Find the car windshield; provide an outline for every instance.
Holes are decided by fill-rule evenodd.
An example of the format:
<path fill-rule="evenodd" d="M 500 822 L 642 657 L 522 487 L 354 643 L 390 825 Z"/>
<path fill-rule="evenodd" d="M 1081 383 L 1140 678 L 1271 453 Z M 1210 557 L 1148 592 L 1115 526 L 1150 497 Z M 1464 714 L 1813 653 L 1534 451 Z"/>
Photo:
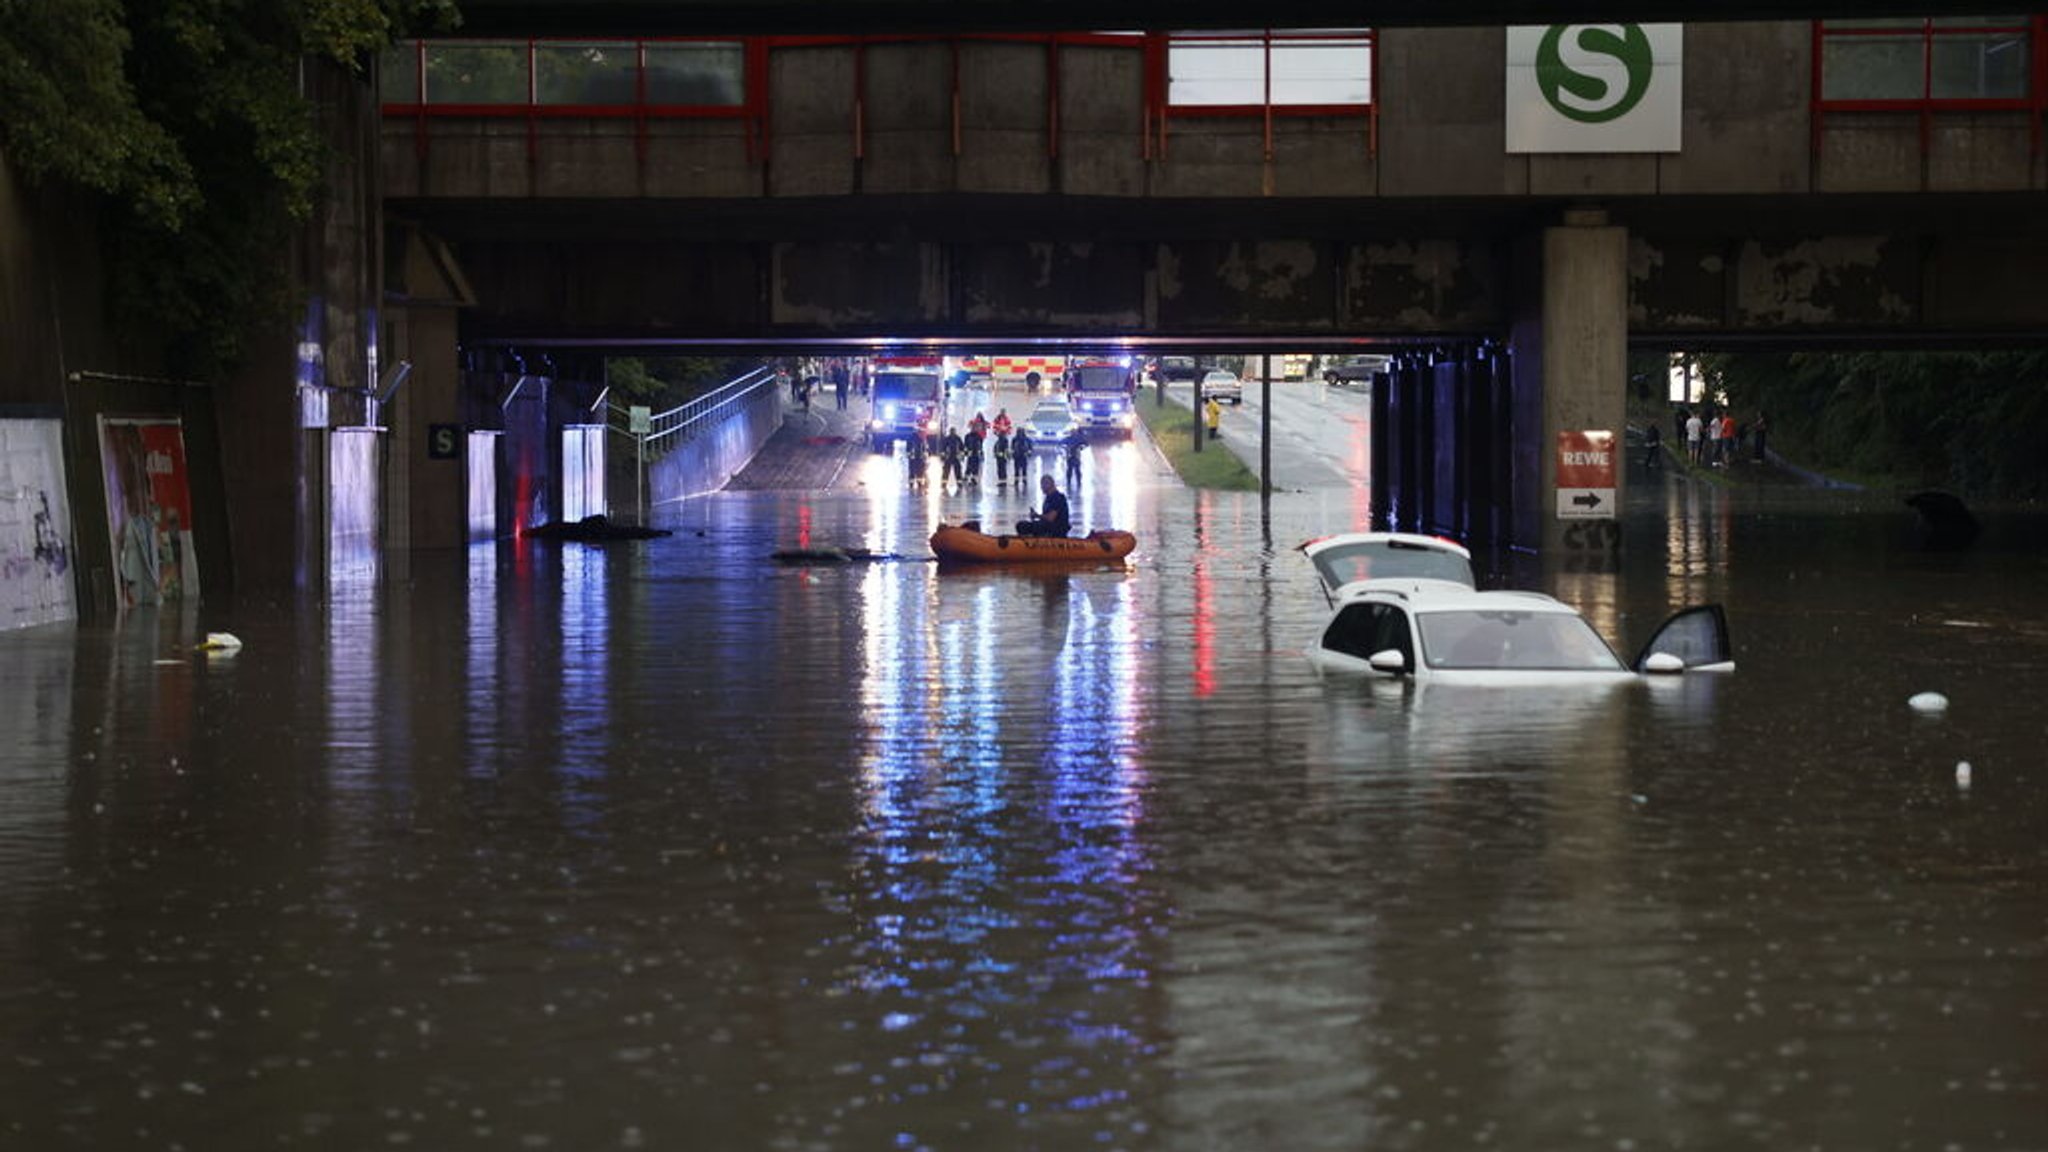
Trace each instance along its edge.
<path fill-rule="evenodd" d="M 1063 425 L 1071 420 L 1069 408 L 1063 404 L 1052 405 L 1042 405 L 1034 409 L 1029 419 L 1031 423 L 1039 425 Z"/>
<path fill-rule="evenodd" d="M 1313 561 L 1327 588 L 1333 590 L 1357 581 L 1382 578 L 1411 579 L 1417 578 L 1446 580 L 1472 587 L 1476 584 L 1469 561 L 1454 552 L 1417 542 L 1392 540 L 1377 540 L 1327 548 L 1313 556 Z"/>
<path fill-rule="evenodd" d="M 1623 670 L 1623 665 L 1606 644 L 1582 618 L 1572 613 L 1505 610 L 1459 610 L 1418 613 L 1417 620 L 1424 659 L 1433 670 L 1509 670 L 1610 671 Z"/>
<path fill-rule="evenodd" d="M 879 400 L 935 401 L 939 394 L 939 376 L 929 373 L 906 373 L 884 372 L 875 377 L 873 388 L 874 397 Z"/>
<path fill-rule="evenodd" d="M 1231 382 L 1236 380 L 1235 374 L 1225 371 L 1212 371 L 1205 376 L 1205 381 L 1217 383 L 1224 382 Z"/>

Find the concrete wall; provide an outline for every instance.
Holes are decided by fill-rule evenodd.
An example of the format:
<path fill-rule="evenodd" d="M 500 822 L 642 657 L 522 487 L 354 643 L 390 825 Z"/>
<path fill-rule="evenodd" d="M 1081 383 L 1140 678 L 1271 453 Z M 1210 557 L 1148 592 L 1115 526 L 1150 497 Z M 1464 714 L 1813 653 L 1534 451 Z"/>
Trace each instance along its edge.
<path fill-rule="evenodd" d="M 1630 234 L 1630 320 L 1638 338 L 2048 330 L 2048 215 L 2038 208 L 2048 177 L 2022 114 L 1939 115 L 1922 154 L 1918 115 L 1831 115 L 1813 135 L 1810 24 L 1791 21 L 1688 25 L 1682 151 L 1671 155 L 1517 156 L 1505 152 L 1503 28 L 1387 29 L 1380 35 L 1378 117 L 1296 117 L 1257 118 L 1174 114 L 1163 125 L 1147 117 L 1144 54 L 1138 47 L 961 41 L 777 47 L 768 53 L 765 145 L 751 152 L 738 122 L 669 122 L 635 138 L 631 121 L 386 121 L 383 156 L 398 209 L 452 235 L 482 288 L 464 331 L 473 334 L 752 336 L 1063 333 L 1108 328 L 1143 334 L 1497 335 L 1507 326 L 1506 267 L 1518 239 L 1577 203 L 1598 206 Z"/>
<path fill-rule="evenodd" d="M 1686 27 L 1682 152 L 1656 155 L 1509 155 L 1505 150 L 1504 28 L 1389 28 L 1380 32 L 1377 125 L 1366 116 L 1274 117 L 1270 153 L 1263 119 L 1174 111 L 1163 126 L 1147 119 L 1142 48 L 961 41 L 775 47 L 769 54 L 765 150 L 752 150 L 739 120 L 682 121 L 393 119 L 385 124 L 384 162 L 392 195 L 403 198 L 786 198 L 971 193 L 1166 198 L 1664 197 L 1920 191 L 1996 192 L 2048 188 L 2048 161 L 2034 151 L 2026 113 L 1940 114 L 1921 154 L 1921 118 L 1914 113 L 1829 114 L 1813 133 L 1811 27 L 1803 21 L 1692 24 Z"/>
<path fill-rule="evenodd" d="M 666 453 L 648 468 L 649 524 L 673 523 L 687 498 L 718 491 L 756 455 L 781 424 L 780 398 L 772 386 L 757 389 L 745 404 L 739 405 L 729 416 Z M 631 502 L 614 497 L 613 504 L 622 514 L 631 508 Z"/>

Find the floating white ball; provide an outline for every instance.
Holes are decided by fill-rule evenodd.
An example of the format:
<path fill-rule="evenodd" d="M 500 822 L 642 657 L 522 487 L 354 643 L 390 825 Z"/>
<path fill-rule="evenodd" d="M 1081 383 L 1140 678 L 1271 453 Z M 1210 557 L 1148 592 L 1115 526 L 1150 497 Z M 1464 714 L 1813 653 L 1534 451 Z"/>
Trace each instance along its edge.
<path fill-rule="evenodd" d="M 1914 694 L 1907 702 L 1909 707 L 1916 711 L 1924 713 L 1937 713 L 1946 711 L 1949 703 L 1947 697 L 1940 693 L 1930 691 Z"/>

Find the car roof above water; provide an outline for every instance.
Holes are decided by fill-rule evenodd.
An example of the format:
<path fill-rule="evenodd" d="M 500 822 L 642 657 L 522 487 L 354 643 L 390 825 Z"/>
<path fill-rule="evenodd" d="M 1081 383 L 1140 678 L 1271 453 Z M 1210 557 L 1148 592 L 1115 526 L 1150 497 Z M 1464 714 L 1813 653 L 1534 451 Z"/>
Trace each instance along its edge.
<path fill-rule="evenodd" d="M 1347 594 L 1391 580 L 1406 583 L 1439 582 L 1469 590 L 1477 585 L 1470 566 L 1470 551 L 1450 540 L 1418 534 L 1387 532 L 1352 532 L 1307 541 L 1300 547 L 1317 571 L 1328 595 Z"/>

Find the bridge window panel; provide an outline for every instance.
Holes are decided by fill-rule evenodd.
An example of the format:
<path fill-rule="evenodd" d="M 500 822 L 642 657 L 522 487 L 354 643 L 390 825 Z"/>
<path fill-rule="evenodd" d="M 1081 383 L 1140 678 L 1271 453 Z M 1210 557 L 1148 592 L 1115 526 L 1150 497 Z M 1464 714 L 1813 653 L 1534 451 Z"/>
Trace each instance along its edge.
<path fill-rule="evenodd" d="M 1371 41 L 1364 39 L 1332 39 L 1289 43 L 1275 38 L 1270 59 L 1272 102 L 1276 105 L 1365 105 L 1372 102 Z"/>
<path fill-rule="evenodd" d="M 664 42 L 645 45 L 646 101 L 655 105 L 738 107 L 745 103 L 745 52 L 741 42 Z"/>
<path fill-rule="evenodd" d="M 1266 101 L 1264 43 L 1258 39 L 1238 40 L 1172 41 L 1168 52 L 1168 101 L 1175 106 L 1229 106 L 1260 105 Z"/>
<path fill-rule="evenodd" d="M 2024 28 L 2003 30 L 1987 30 L 1936 36 L 1932 43 L 1931 96 L 1937 99 L 2024 99 L 2029 93 L 2029 39 Z"/>
<path fill-rule="evenodd" d="M 378 75 L 379 96 L 382 103 L 410 105 L 420 103 L 420 44 L 416 41 L 405 41 L 386 49 L 381 56 Z"/>
<path fill-rule="evenodd" d="M 1369 32 L 1358 29 L 1292 31 L 1268 34 L 1262 31 L 1170 34 L 1166 53 L 1168 105 L 1178 109 L 1367 107 L 1372 103 L 1373 40 Z"/>
<path fill-rule="evenodd" d="M 530 102 L 529 52 L 526 43 L 430 43 L 427 50 L 425 94 L 429 104 L 522 105 Z"/>
<path fill-rule="evenodd" d="M 533 52 L 536 102 L 541 105 L 568 106 L 630 106 L 638 101 L 638 44 L 632 41 L 546 42 L 536 43 Z"/>
<path fill-rule="evenodd" d="M 1830 38 L 1823 49 L 1823 98 L 1830 100 L 1914 100 L 1922 94 L 1924 71 L 1924 44 L 1916 34 L 1911 39 L 1883 37 Z"/>
<path fill-rule="evenodd" d="M 2036 81 L 2032 76 L 2032 42 L 2026 17 L 1989 15 L 1912 19 L 1829 20 L 1820 25 L 1821 55 L 1820 98 L 1830 102 L 1883 101 L 2010 101 L 2027 99 Z"/>

